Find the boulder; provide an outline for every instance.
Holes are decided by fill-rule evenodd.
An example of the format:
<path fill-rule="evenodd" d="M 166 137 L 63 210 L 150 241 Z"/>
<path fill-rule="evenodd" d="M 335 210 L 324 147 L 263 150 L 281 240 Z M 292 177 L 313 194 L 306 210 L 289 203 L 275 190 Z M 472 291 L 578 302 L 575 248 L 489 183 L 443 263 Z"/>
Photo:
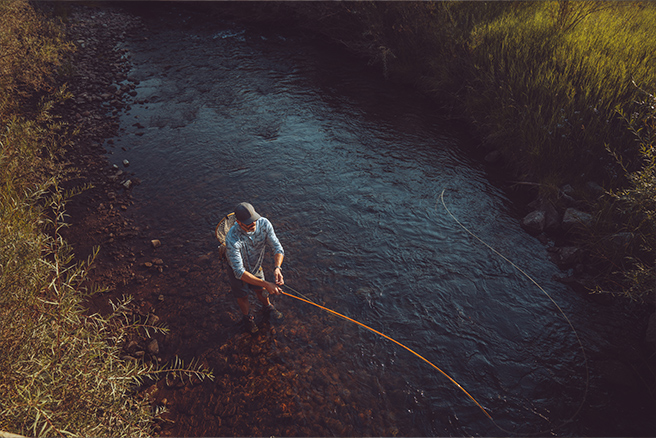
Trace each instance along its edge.
<path fill-rule="evenodd" d="M 541 233 L 545 229 L 546 225 L 546 215 L 544 211 L 539 210 L 535 210 L 524 217 L 520 225 L 527 231 L 531 233 Z"/>
<path fill-rule="evenodd" d="M 571 207 L 567 208 L 563 216 L 562 223 L 562 228 L 566 230 L 571 230 L 576 228 L 585 227 L 589 226 L 592 221 L 592 215 L 581 211 Z"/>

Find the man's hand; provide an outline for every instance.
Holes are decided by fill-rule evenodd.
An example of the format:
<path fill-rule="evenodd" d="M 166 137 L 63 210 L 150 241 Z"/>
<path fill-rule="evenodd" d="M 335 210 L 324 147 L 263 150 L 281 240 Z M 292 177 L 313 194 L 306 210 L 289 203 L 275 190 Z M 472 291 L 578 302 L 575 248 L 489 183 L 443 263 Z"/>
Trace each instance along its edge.
<path fill-rule="evenodd" d="M 278 286 L 276 284 L 269 282 L 264 282 L 266 283 L 265 288 L 267 292 L 271 295 L 278 295 L 282 294 L 282 289 Z"/>
<path fill-rule="evenodd" d="M 278 268 L 274 270 L 275 282 L 278 285 L 284 285 L 284 280 L 282 272 L 282 270 Z"/>

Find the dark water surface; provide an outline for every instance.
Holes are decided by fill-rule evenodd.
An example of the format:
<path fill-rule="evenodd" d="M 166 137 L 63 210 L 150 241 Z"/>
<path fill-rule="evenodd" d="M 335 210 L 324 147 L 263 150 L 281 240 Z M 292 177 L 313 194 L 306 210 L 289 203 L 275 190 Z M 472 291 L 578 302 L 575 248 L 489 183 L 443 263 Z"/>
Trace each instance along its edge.
<path fill-rule="evenodd" d="M 224 262 L 218 259 L 212 232 L 219 218 L 245 199 L 272 222 L 286 251 L 285 282 L 311 299 L 369 325 L 407 345 L 444 370 L 485 407 L 500 427 L 523 434 L 562 435 L 638 434 L 650 427 L 639 422 L 642 414 L 608 389 L 592 368 L 588 398 L 572 422 L 549 433 L 575 414 L 586 392 L 586 367 L 574 333 L 552 302 L 525 277 L 462 230 L 438 202 L 441 191 L 450 210 L 479 237 L 528 271 L 561 307 L 578 330 L 590 358 L 610 348 L 623 349 L 611 334 L 630 323 L 628 314 L 591 302 L 551 279 L 558 269 L 549 261 L 543 246 L 521 230 L 504 193 L 489 183 L 481 167 L 466 155 L 467 133 L 439 117 L 421 97 L 385 83 L 375 71 L 306 37 L 258 31 L 173 8 L 143 17 L 148 30 L 127 43 L 133 65 L 129 78 L 138 80 L 136 102 L 122 117 L 122 134 L 109 149 L 114 163 L 127 159 L 142 183 L 134 189 L 135 213 L 163 247 L 153 250 L 144 245 L 145 255 L 163 259 L 163 272 L 144 269 L 143 278 L 150 278 L 156 311 L 172 331 L 162 342 L 165 357 L 178 353 L 185 359 L 199 358 L 215 371 L 216 381 L 162 389 L 158 395 L 173 405 L 162 434 L 208 436 L 262 435 L 349 436 L 496 436 L 505 435 L 450 381 L 410 353 L 367 331 L 291 298 L 276 298 L 276 306 L 286 315 L 282 323 L 270 323 L 258 312 L 260 331 L 255 337 L 242 333 L 237 305 L 229 294 Z M 271 257 L 267 257 L 266 274 L 271 277 Z"/>

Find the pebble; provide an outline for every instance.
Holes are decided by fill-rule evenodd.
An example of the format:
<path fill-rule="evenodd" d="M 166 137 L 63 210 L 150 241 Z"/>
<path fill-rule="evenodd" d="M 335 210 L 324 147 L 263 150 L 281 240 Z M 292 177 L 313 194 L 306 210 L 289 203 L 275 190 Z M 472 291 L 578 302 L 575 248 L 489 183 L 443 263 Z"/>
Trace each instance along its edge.
<path fill-rule="evenodd" d="M 147 350 L 149 353 L 154 355 L 159 354 L 159 345 L 157 339 L 153 339 L 148 343 Z"/>

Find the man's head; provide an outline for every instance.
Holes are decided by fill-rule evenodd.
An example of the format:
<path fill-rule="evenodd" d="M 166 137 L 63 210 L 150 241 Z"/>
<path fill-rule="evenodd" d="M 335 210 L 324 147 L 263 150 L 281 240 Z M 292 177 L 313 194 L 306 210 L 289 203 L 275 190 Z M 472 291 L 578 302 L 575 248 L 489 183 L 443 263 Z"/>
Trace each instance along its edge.
<path fill-rule="evenodd" d="M 249 226 L 259 219 L 261 216 L 256 212 L 254 208 L 250 203 L 242 202 L 236 206 L 234 211 L 237 221 L 246 226 Z"/>

